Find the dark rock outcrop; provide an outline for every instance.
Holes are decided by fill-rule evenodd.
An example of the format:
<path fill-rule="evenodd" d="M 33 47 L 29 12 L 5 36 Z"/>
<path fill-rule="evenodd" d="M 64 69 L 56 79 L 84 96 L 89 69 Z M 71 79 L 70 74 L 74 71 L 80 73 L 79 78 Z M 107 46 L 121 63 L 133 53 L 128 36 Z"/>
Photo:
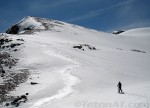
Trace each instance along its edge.
<path fill-rule="evenodd" d="M 35 85 L 39 83 L 36 82 L 31 82 L 31 85 Z"/>
<path fill-rule="evenodd" d="M 17 25 L 12 26 L 10 29 L 9 28 L 6 32 L 6 33 L 11 34 L 18 34 L 19 30 L 19 26 Z"/>
<path fill-rule="evenodd" d="M 113 34 L 117 34 L 115 35 L 122 33 L 126 31 L 120 30 L 116 30 L 118 31 L 113 31 Z"/>
<path fill-rule="evenodd" d="M 86 44 L 81 44 L 79 45 L 74 45 L 73 48 L 81 49 L 81 50 L 85 51 L 85 47 L 86 48 L 90 50 L 96 50 L 96 48 L 90 45 Z"/>

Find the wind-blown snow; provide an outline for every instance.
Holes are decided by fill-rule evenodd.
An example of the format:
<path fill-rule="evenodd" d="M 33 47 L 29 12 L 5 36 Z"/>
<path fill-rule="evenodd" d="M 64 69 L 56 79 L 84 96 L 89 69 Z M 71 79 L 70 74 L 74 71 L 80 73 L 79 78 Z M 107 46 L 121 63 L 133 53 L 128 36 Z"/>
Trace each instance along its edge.
<path fill-rule="evenodd" d="M 90 30 L 77 26 L 73 26 L 69 24 L 64 24 L 62 30 L 60 26 L 55 28 L 54 27 L 55 31 L 47 31 L 37 32 L 32 35 L 19 35 L 12 38 L 22 37 L 25 41 L 25 48 L 21 49 L 16 56 L 21 59 L 18 64 L 15 68 L 26 68 L 31 70 L 32 72 L 31 76 L 32 80 L 30 79 L 25 83 L 16 89 L 16 91 L 13 91 L 9 94 L 16 95 L 20 95 L 29 92 L 29 99 L 26 103 L 19 106 L 21 108 L 148 108 L 149 103 L 150 99 L 150 78 L 149 80 L 150 72 L 150 66 L 149 68 L 150 60 L 150 45 L 149 41 L 150 37 L 149 33 L 150 29 L 148 28 L 133 30 L 132 33 L 127 31 L 117 36 L 112 34 Z M 84 51 L 80 49 L 73 48 L 74 45 L 80 45 L 83 44 L 87 44 L 95 47 L 97 50 L 91 50 L 85 47 Z M 123 90 L 126 94 L 117 94 L 117 84 L 120 80 L 123 85 Z M 36 85 L 30 85 L 31 81 L 40 83 Z M 136 36 L 138 31 L 141 36 Z M 57 32 L 59 28 L 61 31 Z M 131 36 L 135 34 L 135 37 Z"/>
<path fill-rule="evenodd" d="M 41 22 L 34 21 L 36 20 L 32 17 L 29 16 L 21 20 L 20 24 L 19 22 L 20 29 L 19 30 L 20 32 L 24 30 L 26 28 L 38 29 L 42 30 L 43 29 L 44 31 L 45 28 L 42 24 Z"/>

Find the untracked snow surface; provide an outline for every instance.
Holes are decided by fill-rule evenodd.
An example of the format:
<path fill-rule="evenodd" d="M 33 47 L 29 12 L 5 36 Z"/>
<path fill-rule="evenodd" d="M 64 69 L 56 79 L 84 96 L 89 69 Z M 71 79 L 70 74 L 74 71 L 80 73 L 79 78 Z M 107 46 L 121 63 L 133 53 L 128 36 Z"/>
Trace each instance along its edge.
<path fill-rule="evenodd" d="M 67 24 L 63 29 L 63 31 L 46 31 L 36 32 L 31 35 L 9 35 L 13 38 L 21 37 L 25 41 L 24 45 L 25 47 L 18 52 L 16 56 L 20 59 L 19 62 L 15 68 L 22 68 L 29 69 L 31 73 L 30 77 L 27 82 L 26 82 L 18 86 L 15 91 L 10 92 L 10 94 L 16 96 L 24 94 L 29 92 L 28 101 L 25 103 L 21 103 L 19 108 L 149 108 L 150 106 L 150 62 L 150 28 L 144 28 L 140 30 L 127 31 L 119 35 L 113 35 L 108 33 L 100 32 L 83 28 L 82 27 L 74 26 Z M 124 94 L 118 94 L 117 88 L 117 84 L 119 81 L 122 82 L 123 87 L 122 87 Z M 31 85 L 30 82 L 37 82 L 37 85 Z M 74 48 L 74 46 L 82 46 L 82 48 Z M 136 36 L 138 31 L 142 36 Z M 90 49 L 88 46 L 95 47 L 95 49 Z M 1 108 L 5 108 L 4 104 Z M 7 106 L 11 108 L 13 106 Z"/>

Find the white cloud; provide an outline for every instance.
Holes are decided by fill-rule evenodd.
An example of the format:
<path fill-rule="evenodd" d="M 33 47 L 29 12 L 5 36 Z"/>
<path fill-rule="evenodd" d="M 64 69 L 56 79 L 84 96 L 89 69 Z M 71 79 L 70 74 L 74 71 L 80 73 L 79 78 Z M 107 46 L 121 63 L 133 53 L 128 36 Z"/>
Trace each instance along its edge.
<path fill-rule="evenodd" d="M 136 0 L 130 0 L 120 3 L 116 4 L 112 6 L 100 9 L 89 12 L 81 16 L 77 16 L 77 17 L 66 20 L 68 22 L 78 21 L 81 20 L 91 18 L 99 15 L 108 10 L 121 6 L 126 5 Z"/>

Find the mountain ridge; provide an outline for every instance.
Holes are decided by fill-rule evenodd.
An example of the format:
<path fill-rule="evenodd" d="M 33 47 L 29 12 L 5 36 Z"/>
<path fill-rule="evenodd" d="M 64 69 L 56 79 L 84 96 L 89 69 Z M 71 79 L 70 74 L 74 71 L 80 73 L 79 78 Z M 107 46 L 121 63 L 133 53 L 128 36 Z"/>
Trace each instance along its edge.
<path fill-rule="evenodd" d="M 24 17 L 22 20 L 15 24 L 7 30 L 6 29 L 6 33 L 11 34 L 16 34 L 25 33 L 26 35 L 27 31 L 39 31 L 44 30 L 59 31 L 57 32 L 61 31 L 64 31 L 71 27 L 73 28 L 77 28 L 91 30 L 97 32 L 99 31 L 93 29 L 87 28 L 73 24 L 71 24 L 64 22 L 56 20 L 46 18 L 36 17 L 26 16 L 28 17 Z"/>

